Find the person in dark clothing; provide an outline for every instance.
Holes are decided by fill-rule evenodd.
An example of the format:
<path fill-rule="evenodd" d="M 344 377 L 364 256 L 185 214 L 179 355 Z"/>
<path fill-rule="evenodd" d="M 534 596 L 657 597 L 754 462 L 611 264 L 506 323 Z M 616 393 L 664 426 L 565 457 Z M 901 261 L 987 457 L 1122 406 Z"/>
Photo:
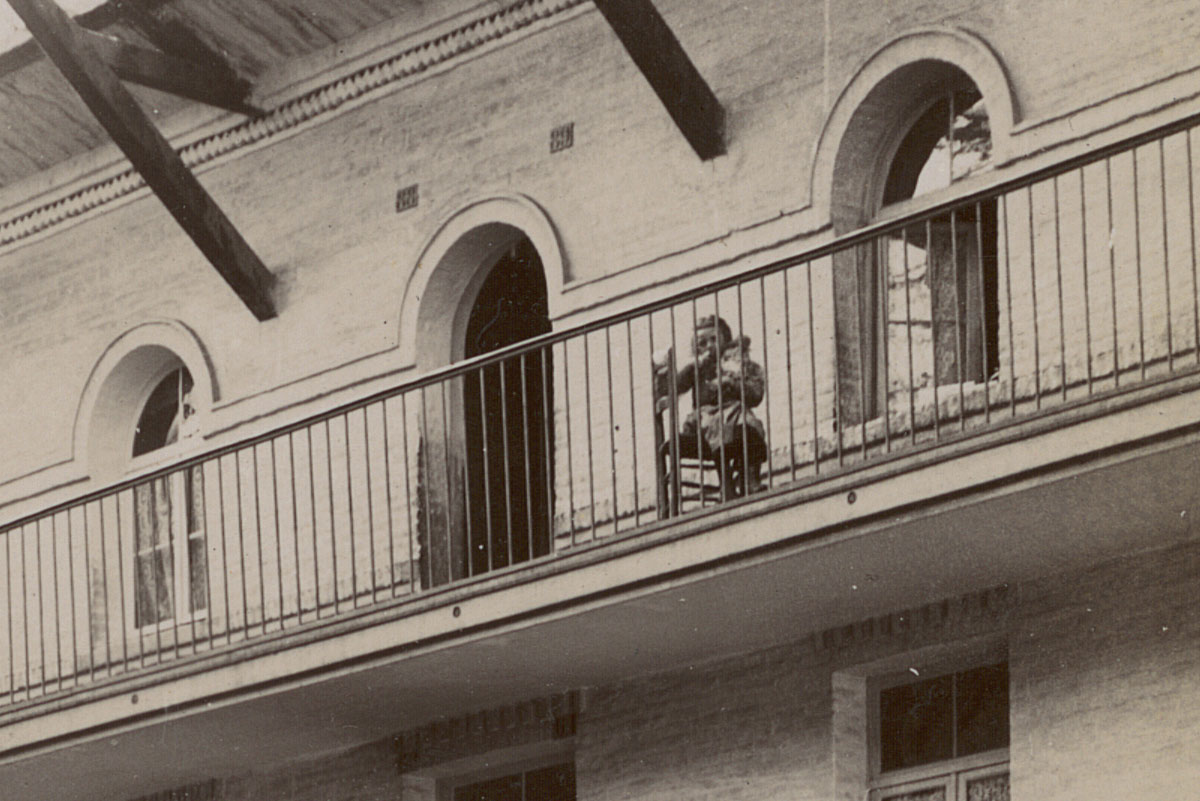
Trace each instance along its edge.
<path fill-rule="evenodd" d="M 723 492 L 734 497 L 762 490 L 761 467 L 767 456 L 764 427 L 752 410 L 762 402 L 765 382 L 762 368 L 749 357 L 750 338 L 743 336 L 734 339 L 727 323 L 715 315 L 698 319 L 692 346 L 694 360 L 681 366 L 671 375 L 671 353 L 655 361 L 656 410 L 661 411 L 670 403 L 670 382 L 674 381 L 676 395 L 693 392 L 694 407 L 684 420 L 679 433 L 679 451 L 682 456 L 716 461 L 721 468 Z"/>

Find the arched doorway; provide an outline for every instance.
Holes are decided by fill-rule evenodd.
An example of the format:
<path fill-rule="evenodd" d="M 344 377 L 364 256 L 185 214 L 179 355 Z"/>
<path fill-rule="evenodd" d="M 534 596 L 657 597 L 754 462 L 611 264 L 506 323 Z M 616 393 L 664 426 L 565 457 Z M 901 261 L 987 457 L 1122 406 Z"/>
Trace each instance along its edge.
<path fill-rule="evenodd" d="M 418 401 L 424 421 L 421 442 L 420 534 L 422 583 L 428 587 L 487 572 L 548 554 L 551 544 L 553 497 L 553 364 L 549 347 L 485 362 L 452 379 L 425 388 Z M 456 360 L 477 359 L 550 331 L 546 280 L 540 255 L 528 237 L 510 226 L 487 226 L 470 231 L 463 240 L 480 261 L 457 258 L 462 292 L 458 308 L 442 322 L 453 327 L 449 347 Z"/>
<path fill-rule="evenodd" d="M 469 374 L 463 385 L 463 413 L 466 483 L 464 496 L 468 547 L 468 573 L 473 575 L 549 553 L 552 509 L 551 349 L 543 348 L 483 366 Z M 469 358 L 485 355 L 550 331 L 545 277 L 539 256 L 529 240 L 523 237 L 502 254 L 489 271 L 475 299 L 465 328 L 464 357 Z"/>

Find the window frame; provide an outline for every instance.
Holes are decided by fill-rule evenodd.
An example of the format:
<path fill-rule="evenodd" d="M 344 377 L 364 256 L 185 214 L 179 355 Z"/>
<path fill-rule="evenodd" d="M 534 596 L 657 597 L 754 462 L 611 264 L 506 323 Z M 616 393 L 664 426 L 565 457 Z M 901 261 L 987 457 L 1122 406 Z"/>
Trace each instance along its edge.
<path fill-rule="evenodd" d="M 867 750 L 868 762 L 866 799 L 878 801 L 898 795 L 941 787 L 945 788 L 944 801 L 966 801 L 966 782 L 1009 772 L 1010 746 L 990 750 L 964 756 L 954 756 L 920 765 L 886 771 L 881 770 L 882 748 L 881 693 L 887 689 L 921 682 L 986 666 L 1003 663 L 1007 669 L 1009 661 L 1006 653 L 936 661 L 923 665 L 882 673 L 869 677 L 867 683 Z M 1009 705 L 1011 746 L 1011 694 Z"/>
<path fill-rule="evenodd" d="M 910 214 L 918 214 L 963 197 L 1000 180 L 996 169 L 1004 163 L 997 151 L 992 96 L 967 71 L 950 60 L 926 57 L 899 66 L 871 89 L 853 112 L 834 159 L 833 188 L 830 213 L 836 235 L 848 234 L 866 225 L 886 224 Z M 886 237 L 877 237 L 833 257 L 837 347 L 860 356 L 838 361 L 837 375 L 842 387 L 837 410 L 839 425 L 853 426 L 888 415 L 892 396 L 889 344 L 887 257 Z M 920 120 L 948 94 L 969 87 L 985 102 L 992 144 L 990 165 L 913 197 L 889 198 L 889 180 L 898 159 L 907 158 L 903 151 L 906 139 Z M 966 358 L 951 361 L 958 373 L 952 379 L 939 384 L 935 362 L 930 387 L 965 390 L 985 386 L 996 376 L 997 348 L 989 346 L 999 327 L 988 327 L 998 303 L 997 286 L 976 293 L 984 297 L 978 315 L 957 320 L 951 335 L 977 339 L 989 343 L 979 379 L 966 372 Z M 985 288 L 994 248 L 984 248 L 982 239 L 977 246 L 979 271 Z M 872 98 L 887 88 L 895 99 L 866 115 L 863 109 Z M 910 87 L 893 86 L 899 73 L 916 69 L 921 80 L 909 81 Z M 974 348 L 964 348 L 962 356 L 974 355 Z M 936 397 L 921 403 L 935 406 Z"/>
<path fill-rule="evenodd" d="M 554 753 L 528 757 L 515 761 L 504 761 L 499 764 L 493 764 L 473 770 L 468 770 L 437 780 L 437 801 L 454 801 L 456 792 L 459 788 L 513 775 L 521 775 L 544 768 L 555 767 L 559 765 L 570 764 L 574 773 L 575 767 L 574 750 L 563 753 Z M 531 801 L 527 797 L 521 801 Z"/>
<path fill-rule="evenodd" d="M 209 611 L 207 593 L 205 607 L 192 609 L 191 548 L 193 539 L 203 542 L 207 558 L 207 504 L 202 482 L 200 492 L 200 506 L 204 513 L 204 522 L 195 531 L 191 530 L 192 502 L 188 495 L 190 471 L 197 470 L 203 483 L 203 465 L 174 470 L 151 479 L 149 475 L 187 456 L 191 437 L 178 436 L 175 441 L 137 455 L 128 455 L 127 474 L 134 478 L 145 475 L 146 479 L 131 490 L 131 547 L 128 552 L 130 577 L 126 595 L 127 620 L 130 633 L 143 636 L 160 634 L 207 619 Z M 170 500 L 172 603 L 171 614 L 143 623 L 139 622 L 139 560 L 161 549 L 153 546 L 149 551 L 139 551 L 137 531 L 137 493 L 142 486 L 148 488 L 158 481 L 166 481 Z M 179 371 L 191 372 L 182 361 L 173 361 L 148 380 L 140 393 L 125 441 L 129 443 L 131 454 L 134 433 L 151 395 L 166 378 Z M 204 570 L 208 570 L 206 557 Z"/>
<path fill-rule="evenodd" d="M 988 138 L 992 152 L 985 166 L 956 179 L 953 175 L 953 123 L 956 118 L 953 98 L 960 87 L 933 94 L 917 105 L 895 130 L 879 172 L 872 223 L 884 223 L 967 196 L 989 182 L 998 166 L 991 129 L 991 116 L 981 91 L 973 85 L 989 121 Z M 998 244 L 993 230 L 991 245 L 986 244 L 987 227 L 982 220 L 954 222 L 969 209 L 958 209 L 925 221 L 930 238 L 923 246 L 927 268 L 925 278 L 930 298 L 930 321 L 936 341 L 938 291 L 932 269 L 935 238 L 947 242 L 963 264 L 951 263 L 949 275 L 939 275 L 943 292 L 949 292 L 960 309 L 951 320 L 941 320 L 942 327 L 951 326 L 959 347 L 951 353 L 956 375 L 940 377 L 936 358 L 933 365 L 930 386 L 945 389 L 982 387 L 994 378 L 999 368 L 998 342 L 978 365 L 971 365 L 978 354 L 968 346 L 973 334 L 986 344 L 998 338 L 998 319 L 992 321 L 988 301 L 998 306 Z M 919 176 L 934 154 L 932 150 L 921 164 L 910 195 L 897 199 L 887 199 L 891 174 L 910 134 L 927 114 L 947 97 L 947 128 L 950 135 L 951 160 L 946 184 L 918 192 Z M 883 277 L 876 310 L 882 352 L 876 362 L 883 363 L 890 358 L 889 288 L 887 279 L 893 244 L 898 244 L 894 236 L 875 248 L 876 274 Z M 972 211 L 981 215 L 989 205 L 995 226 L 999 207 L 995 199 L 976 203 Z M 879 400 L 887 410 L 892 388 L 880 387 Z M 985 260 L 990 256 L 993 261 L 991 284 Z M 922 389 L 909 386 L 909 391 Z M 974 280 L 976 293 L 971 292 Z"/>
<path fill-rule="evenodd" d="M 558 739 L 538 740 L 521 745 L 492 748 L 403 772 L 413 794 L 413 798 L 422 801 L 453 801 L 456 788 L 471 784 L 566 763 L 576 765 L 574 735 Z"/>

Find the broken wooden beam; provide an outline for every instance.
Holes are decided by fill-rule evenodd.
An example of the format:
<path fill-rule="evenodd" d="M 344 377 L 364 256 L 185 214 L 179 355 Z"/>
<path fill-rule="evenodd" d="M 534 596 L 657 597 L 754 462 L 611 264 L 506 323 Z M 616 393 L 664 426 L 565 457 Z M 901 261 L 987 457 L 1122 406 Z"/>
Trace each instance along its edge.
<path fill-rule="evenodd" d="M 707 160 L 725 153 L 724 130 L 724 111 L 719 101 L 692 62 L 676 37 L 650 0 L 594 0 L 597 6 L 682 133 L 702 160 Z"/>
<path fill-rule="evenodd" d="M 223 278 L 260 321 L 276 316 L 271 293 L 274 277 L 146 115 L 112 69 L 94 50 L 87 35 L 51 0 L 7 0 L 46 53 L 158 197 Z"/>
<path fill-rule="evenodd" d="M 128 43 L 109 35 L 80 29 L 79 33 L 88 41 L 94 51 L 121 79 L 217 107 L 253 116 L 262 112 L 246 101 L 252 86 L 230 70 L 220 71 L 207 64 L 201 64 L 160 51 Z"/>

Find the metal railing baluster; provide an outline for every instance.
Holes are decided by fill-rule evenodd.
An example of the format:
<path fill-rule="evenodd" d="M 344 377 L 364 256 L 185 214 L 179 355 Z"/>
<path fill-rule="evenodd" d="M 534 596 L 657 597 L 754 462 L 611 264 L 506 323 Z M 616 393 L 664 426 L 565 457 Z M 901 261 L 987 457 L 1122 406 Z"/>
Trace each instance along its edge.
<path fill-rule="evenodd" d="M 605 358 L 608 411 L 610 463 L 611 500 L 614 536 L 619 533 L 618 482 L 618 477 L 616 453 L 617 449 L 616 438 L 616 426 L 614 410 L 614 394 L 615 390 L 612 367 L 611 327 L 603 328 L 605 339 Z"/>
<path fill-rule="evenodd" d="M 788 269 L 781 272 L 782 290 L 784 309 L 784 344 L 786 360 L 786 394 L 788 401 L 788 458 L 791 482 L 796 480 L 796 472 L 795 405 L 794 398 L 796 394 L 793 381 L 793 359 L 791 333 L 790 297 L 791 293 L 788 280 L 792 270 Z"/>
<path fill-rule="evenodd" d="M 1035 244 L 1035 226 L 1033 210 L 1034 202 L 1032 186 L 1026 190 L 1027 212 L 1027 221 L 1029 237 L 1029 249 L 1030 293 L 1031 301 L 1034 366 L 1034 398 L 1035 408 L 1040 410 L 1042 403 L 1041 380 L 1039 309 L 1038 310 L 1036 255 Z"/>
<path fill-rule="evenodd" d="M 1166 325 L 1168 372 L 1174 373 L 1174 349 L 1171 295 L 1170 266 L 1170 248 L 1168 232 L 1168 213 L 1166 187 L 1166 171 L 1164 146 L 1164 139 L 1158 139 L 1159 180 L 1162 233 L 1165 321 Z"/>
<path fill-rule="evenodd" d="M 1194 173 L 1192 147 L 1192 129 L 1187 129 L 1185 133 L 1188 197 L 1188 213 L 1192 275 L 1193 346 L 1196 362 L 1200 365 L 1200 267 L 1198 267 L 1196 229 L 1195 193 L 1194 184 Z"/>
<path fill-rule="evenodd" d="M 365 478 L 365 488 L 367 503 L 368 534 L 370 581 L 370 601 L 373 605 L 377 600 L 377 574 L 375 528 L 374 516 L 373 485 L 371 465 L 369 405 L 362 408 Z"/>
<path fill-rule="evenodd" d="M 632 332 L 631 321 L 627 319 L 624 324 L 626 344 L 626 364 L 628 376 L 630 423 L 630 446 L 632 465 L 634 528 L 640 527 L 641 523 L 640 513 L 641 509 L 641 499 L 639 489 L 638 446 L 636 421 L 637 415 L 635 397 L 635 379 L 633 365 L 634 342 Z M 543 390 L 547 385 L 543 376 Z M 544 390 L 543 395 L 543 403 L 547 398 Z"/>
<path fill-rule="evenodd" d="M 1147 372 L 1143 287 L 1141 231 L 1141 222 L 1140 185 L 1138 163 L 1138 152 L 1135 148 L 1130 151 L 1132 166 L 1132 188 L 1134 243 L 1138 331 L 1139 366 L 1141 380 L 1145 380 Z"/>
<path fill-rule="evenodd" d="M 1065 314 L 1062 273 L 1061 232 L 1061 223 L 1059 185 L 1058 177 L 1056 175 L 1052 180 L 1054 215 L 1055 275 L 1056 280 L 1060 358 L 1060 376 L 1062 401 L 1066 402 L 1068 395 L 1068 383 L 1066 349 Z"/>
<path fill-rule="evenodd" d="M 806 285 L 810 387 L 812 406 L 812 442 L 814 475 L 819 475 L 821 462 L 819 420 L 816 360 L 816 348 L 812 276 L 812 264 L 810 260 L 804 266 Z M 835 420 L 839 409 L 836 389 L 837 381 L 835 367 L 835 393 L 834 408 Z M 839 464 L 840 462 L 840 438 L 839 440 Z"/>
<path fill-rule="evenodd" d="M 1094 374 L 1093 365 L 1093 348 L 1091 324 L 1091 312 L 1090 269 L 1088 257 L 1086 189 L 1085 169 L 1081 167 L 1078 172 L 1079 177 L 1081 245 L 1081 265 L 1083 285 L 1084 318 L 1085 336 L 1087 394 L 1089 398 L 1093 393 Z"/>
<path fill-rule="evenodd" d="M 349 533 L 349 541 L 350 561 L 349 565 L 351 590 L 351 608 L 358 608 L 358 584 L 357 536 L 354 509 L 354 497 L 351 438 L 349 428 L 349 420 L 350 412 L 346 411 L 342 416 L 343 428 L 343 444 L 345 460 L 347 500 L 347 517 Z M 445 384 L 442 384 L 443 396 L 445 392 Z"/>

